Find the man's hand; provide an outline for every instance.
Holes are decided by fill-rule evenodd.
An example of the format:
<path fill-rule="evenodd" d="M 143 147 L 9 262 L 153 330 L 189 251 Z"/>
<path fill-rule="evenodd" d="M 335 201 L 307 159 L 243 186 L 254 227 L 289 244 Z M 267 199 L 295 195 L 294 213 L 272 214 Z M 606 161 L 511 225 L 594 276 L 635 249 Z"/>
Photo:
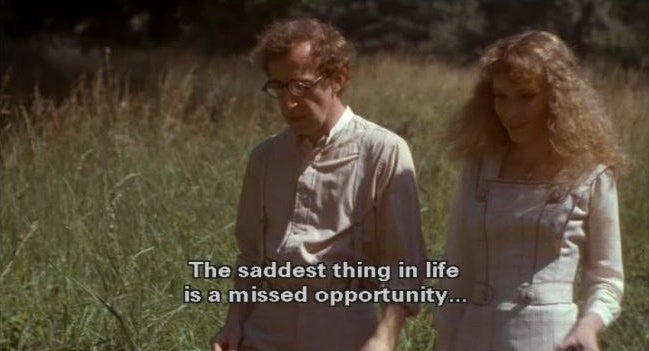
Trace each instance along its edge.
<path fill-rule="evenodd" d="M 393 347 L 387 339 L 376 336 L 373 336 L 369 339 L 368 339 L 360 350 L 361 351 L 392 351 Z"/>
<path fill-rule="evenodd" d="M 211 339 L 212 351 L 237 351 L 238 347 L 241 337 L 241 327 L 232 327 L 226 325 Z"/>
<path fill-rule="evenodd" d="M 592 314 L 587 314 L 582 318 L 580 319 L 575 327 L 568 335 L 561 344 L 557 347 L 557 351 L 599 351 L 598 342 L 598 334 L 603 328 L 603 324 L 599 316 Z"/>
<path fill-rule="evenodd" d="M 242 337 L 242 331 L 243 323 L 251 312 L 253 307 L 252 303 L 244 303 L 242 304 L 230 304 L 225 322 L 223 326 L 211 340 L 212 351 L 237 351 Z M 235 288 L 239 290 L 244 290 L 249 289 L 252 285 L 251 280 L 239 279 L 235 279 Z"/>
<path fill-rule="evenodd" d="M 395 304 L 388 304 L 383 306 L 383 312 L 382 317 L 376 328 L 375 332 L 372 337 L 369 338 L 361 348 L 360 351 L 390 351 L 394 350 L 404 323 L 406 314 L 405 310 L 402 306 Z"/>

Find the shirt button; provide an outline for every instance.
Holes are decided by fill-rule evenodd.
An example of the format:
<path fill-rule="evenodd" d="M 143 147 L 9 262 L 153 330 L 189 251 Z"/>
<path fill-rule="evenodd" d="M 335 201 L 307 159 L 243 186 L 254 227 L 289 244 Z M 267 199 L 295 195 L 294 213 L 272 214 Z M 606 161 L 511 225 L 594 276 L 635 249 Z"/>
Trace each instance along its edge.
<path fill-rule="evenodd" d="M 384 162 L 380 162 L 378 165 L 377 170 L 377 175 L 382 175 L 385 170 L 385 168 L 386 166 Z"/>
<path fill-rule="evenodd" d="M 530 291 L 526 291 L 524 295 L 524 301 L 528 304 L 532 303 L 534 300 L 535 296 L 534 292 Z"/>
<path fill-rule="evenodd" d="M 530 304 L 534 299 L 535 295 L 531 290 L 531 285 L 528 281 L 524 283 L 519 286 L 518 291 L 518 295 L 521 301 L 526 304 Z"/>
<path fill-rule="evenodd" d="M 561 194 L 558 189 L 557 191 L 556 189 L 552 191 L 549 198 L 549 199 L 551 203 L 558 203 L 561 197 Z"/>
<path fill-rule="evenodd" d="M 486 189 L 483 188 L 478 190 L 478 195 L 477 193 L 478 200 L 483 201 L 484 201 L 487 199 L 488 193 L 487 189 Z"/>
<path fill-rule="evenodd" d="M 485 304 L 488 303 L 489 299 L 489 295 L 487 291 L 485 289 L 481 294 L 481 302 Z"/>

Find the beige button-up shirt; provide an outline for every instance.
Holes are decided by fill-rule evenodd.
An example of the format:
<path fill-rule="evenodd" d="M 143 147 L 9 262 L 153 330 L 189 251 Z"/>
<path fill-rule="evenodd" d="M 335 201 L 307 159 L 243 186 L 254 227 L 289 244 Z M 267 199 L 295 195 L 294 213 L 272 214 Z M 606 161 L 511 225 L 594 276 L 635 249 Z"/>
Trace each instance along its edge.
<path fill-rule="evenodd" d="M 308 264 L 362 261 L 367 264 L 396 266 L 400 260 L 407 264 L 422 266 L 424 257 L 424 246 L 421 229 L 420 211 L 413 162 L 407 143 L 395 134 L 354 114 L 348 107 L 329 134 L 313 145 L 306 139 L 298 138 L 290 128 L 267 139 L 253 150 L 248 164 L 241 195 L 235 232 L 239 250 L 238 265 L 248 265 L 271 261 L 283 262 L 290 261 L 294 264 Z M 273 287 L 294 288 L 304 285 L 319 289 L 337 289 L 349 287 L 350 282 L 339 279 L 275 279 L 269 282 Z M 398 279 L 394 273 L 385 286 L 395 289 L 418 289 L 422 279 Z M 407 305 L 409 312 L 416 313 L 417 305 Z"/>

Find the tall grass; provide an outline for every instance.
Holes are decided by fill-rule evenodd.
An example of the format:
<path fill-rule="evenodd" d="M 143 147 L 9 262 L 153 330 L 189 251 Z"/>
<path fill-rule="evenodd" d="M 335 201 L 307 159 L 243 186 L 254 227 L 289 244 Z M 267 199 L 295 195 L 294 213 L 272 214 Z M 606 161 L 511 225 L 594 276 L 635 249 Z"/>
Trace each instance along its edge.
<path fill-rule="evenodd" d="M 207 341 L 225 317 L 226 304 L 182 304 L 183 285 L 205 290 L 229 288 L 231 281 L 191 279 L 187 259 L 208 259 L 217 264 L 232 264 L 236 253 L 232 231 L 241 178 L 250 149 L 260 140 L 284 127 L 273 102 L 258 92 L 264 77 L 235 57 L 193 66 L 184 62 L 165 66 L 162 74 L 149 74 L 135 90 L 126 77 L 107 69 L 80 81 L 64 100 L 56 103 L 36 94 L 30 103 L 12 104 L 4 97 L 0 102 L 2 117 L 10 123 L 2 132 L 0 214 L 0 350 L 206 350 Z M 428 258 L 440 257 L 450 195 L 456 182 L 457 166 L 443 158 L 435 137 L 446 120 L 455 113 L 470 91 L 475 74 L 471 70 L 455 68 L 428 61 L 388 56 L 361 57 L 345 98 L 355 112 L 384 125 L 405 137 L 411 145 L 418 172 Z M 619 181 L 627 289 L 621 318 L 603 336 L 607 350 L 649 350 L 649 258 L 645 255 L 649 248 L 649 160 L 647 154 L 649 135 L 649 85 L 646 78 L 621 69 L 594 72 L 595 81 L 612 113 L 624 144 L 636 163 L 632 171 Z M 421 315 L 409 323 L 401 339 L 400 350 L 431 350 L 435 336 L 431 325 L 435 309 L 425 306 Z"/>

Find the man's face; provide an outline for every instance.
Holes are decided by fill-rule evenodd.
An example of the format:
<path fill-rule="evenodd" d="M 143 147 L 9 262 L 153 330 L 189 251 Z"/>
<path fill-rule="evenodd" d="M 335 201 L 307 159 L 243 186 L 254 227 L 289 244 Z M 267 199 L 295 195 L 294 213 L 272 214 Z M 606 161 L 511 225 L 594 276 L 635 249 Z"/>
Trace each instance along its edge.
<path fill-rule="evenodd" d="M 280 91 L 278 101 L 282 113 L 287 123 L 297 135 L 309 138 L 314 142 L 329 131 L 343 111 L 343 106 L 338 95 L 341 85 L 329 77 L 322 77 L 309 61 L 310 57 L 311 46 L 308 41 L 295 47 L 285 55 L 271 59 L 268 63 L 268 70 L 269 80 L 283 84 L 293 81 L 301 81 L 308 85 L 317 81 L 317 83 L 306 89 L 303 96 L 293 96 L 285 85 Z"/>

